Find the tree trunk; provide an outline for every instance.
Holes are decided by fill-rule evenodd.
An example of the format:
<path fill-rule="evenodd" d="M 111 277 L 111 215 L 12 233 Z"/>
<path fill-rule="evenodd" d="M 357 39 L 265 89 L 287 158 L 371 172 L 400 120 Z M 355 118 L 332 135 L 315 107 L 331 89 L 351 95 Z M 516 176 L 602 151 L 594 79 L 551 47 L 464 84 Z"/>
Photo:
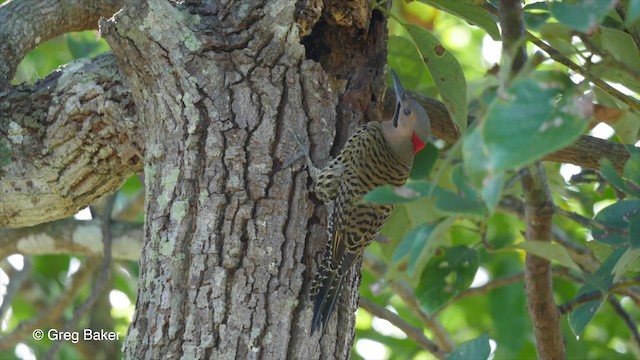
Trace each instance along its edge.
<path fill-rule="evenodd" d="M 381 15 L 371 22 L 367 1 L 324 3 L 324 9 L 313 8 L 313 2 L 302 4 L 284 0 L 182 5 L 152 0 L 126 8 L 109 21 L 101 21 L 101 30 L 130 86 L 136 104 L 146 151 L 144 158 L 145 185 L 147 193 L 145 231 L 136 311 L 125 343 L 126 358 L 208 358 L 223 359 L 250 358 L 279 359 L 348 358 L 352 346 L 359 280 L 355 270 L 352 283 L 322 338 L 310 336 L 311 311 L 307 289 L 326 241 L 324 208 L 309 193 L 310 179 L 299 163 L 286 167 L 300 152 L 294 134 L 312 144 L 312 157 L 320 166 L 328 160 L 331 143 L 345 141 L 350 126 L 375 118 L 384 89 L 386 23 Z M 307 49 L 301 43 L 299 29 L 311 25 L 318 21 L 306 42 Z"/>

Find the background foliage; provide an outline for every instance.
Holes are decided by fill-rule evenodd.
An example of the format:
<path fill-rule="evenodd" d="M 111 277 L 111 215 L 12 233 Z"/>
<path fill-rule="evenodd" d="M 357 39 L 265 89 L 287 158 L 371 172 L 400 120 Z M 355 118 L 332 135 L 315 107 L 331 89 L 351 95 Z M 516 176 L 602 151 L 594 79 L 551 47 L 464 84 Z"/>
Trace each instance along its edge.
<path fill-rule="evenodd" d="M 410 182 L 404 189 L 381 188 L 368 195 L 368 201 L 397 203 L 396 210 L 382 232 L 383 240 L 372 244 L 364 260 L 361 293 L 367 308 L 385 309 L 398 314 L 404 324 L 423 330 L 426 337 L 457 348 L 451 358 L 478 358 L 490 352 L 495 359 L 536 358 L 536 353 L 522 279 L 525 251 L 554 261 L 554 295 L 557 304 L 567 304 L 569 311 L 562 320 L 568 357 L 586 359 L 631 359 L 640 357 L 640 339 L 636 339 L 640 317 L 640 209 L 640 151 L 629 146 L 632 156 L 620 175 L 605 161 L 600 171 L 585 170 L 570 165 L 544 162 L 556 209 L 554 220 L 554 243 L 543 246 L 524 241 L 519 168 L 573 142 L 581 134 L 591 133 L 632 146 L 639 140 L 640 119 L 633 103 L 640 89 L 640 1 L 593 1 L 525 2 L 526 30 L 590 73 L 585 77 L 557 61 L 531 43 L 526 44 L 530 57 L 523 72 L 511 80 L 504 68 L 512 59 L 501 51 L 494 2 L 422 0 L 409 2 L 395 1 L 390 11 L 388 60 L 409 90 L 443 100 L 462 135 L 460 142 L 450 145 L 436 139 L 416 159 Z M 32 318 L 57 297 L 78 267 L 78 259 L 69 255 L 25 258 L 33 275 L 14 299 L 2 323 L 1 333 L 8 333 L 22 321 Z M 434 356 L 396 326 L 362 308 L 358 311 L 353 359 L 430 359 Z M 81 57 L 94 56 L 109 49 L 93 32 L 69 34 L 41 45 L 24 60 L 13 83 L 32 82 L 59 66 Z M 90 322 L 101 321 L 100 327 L 125 333 L 133 311 L 138 268 L 135 262 L 115 262 L 109 294 L 78 327 L 87 327 Z M 2 359 L 43 353 L 51 343 L 27 339 L 19 347 L 0 353 Z M 140 199 L 141 185 L 136 176 L 119 191 L 116 205 L 124 207 Z M 81 345 L 64 344 L 61 358 L 83 358 L 92 351 Z M 597 290 L 610 295 L 610 300 L 574 301 L 577 296 Z M 630 100 L 626 101 L 594 85 L 597 80 L 610 82 Z M 4 262 L 2 283 L 15 272 L 14 267 Z M 73 304 L 79 305 L 91 290 L 87 284 Z M 142 221 L 140 212 L 129 220 Z M 468 114 L 476 120 L 467 127 Z M 20 263 L 20 257 L 13 257 L 12 264 Z M 111 315 L 97 320 L 99 313 Z"/>

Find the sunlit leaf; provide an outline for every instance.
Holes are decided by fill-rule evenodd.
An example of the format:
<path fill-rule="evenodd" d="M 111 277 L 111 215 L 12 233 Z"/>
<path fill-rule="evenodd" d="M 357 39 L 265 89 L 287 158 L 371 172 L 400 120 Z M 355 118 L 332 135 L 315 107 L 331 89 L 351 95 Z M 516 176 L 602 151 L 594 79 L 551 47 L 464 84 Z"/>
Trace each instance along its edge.
<path fill-rule="evenodd" d="M 414 45 L 408 38 L 400 36 L 390 36 L 387 46 L 388 48 L 388 66 L 394 70 L 402 80 L 403 86 L 407 89 L 411 89 L 416 90 L 420 88 L 421 84 L 432 82 L 429 72 L 425 64 L 421 61 L 422 57 Z M 391 81 L 388 86 L 393 86 Z"/>
<path fill-rule="evenodd" d="M 460 132 L 464 133 L 466 129 L 468 116 L 466 92 L 466 82 L 464 74 L 457 60 L 441 43 L 435 36 L 423 28 L 415 25 L 408 24 L 406 27 L 417 48 L 420 53 L 420 58 L 424 61 L 430 72 L 442 99 L 450 115 Z"/>
<path fill-rule="evenodd" d="M 640 68 L 640 53 L 637 46 L 634 41 L 632 36 L 627 32 L 607 27 L 599 27 L 598 32 L 594 35 L 597 39 L 600 46 L 611 56 L 617 60 L 627 65 L 631 69 L 636 70 Z"/>
<path fill-rule="evenodd" d="M 629 269 L 632 264 L 636 263 L 636 259 L 640 256 L 640 248 L 632 247 L 628 247 L 624 252 L 622 256 L 618 260 L 613 268 L 612 273 L 614 280 L 618 279 Z"/>
<path fill-rule="evenodd" d="M 481 7 L 476 1 L 470 0 L 458 0 L 454 1 L 442 0 L 420 0 L 421 2 L 457 16 L 483 29 L 490 35 L 492 39 L 497 41 L 501 39 L 495 18 Z"/>
<path fill-rule="evenodd" d="M 537 2 L 524 6 L 523 11 L 524 18 L 527 29 L 538 30 L 551 16 L 548 10 L 548 4 L 544 2 Z"/>
<path fill-rule="evenodd" d="M 528 253 L 544 258 L 548 260 L 555 261 L 564 266 L 577 271 L 581 271 L 580 267 L 575 263 L 564 247 L 558 244 L 554 243 L 539 241 L 525 241 L 513 245 L 510 247 L 524 250 Z"/>

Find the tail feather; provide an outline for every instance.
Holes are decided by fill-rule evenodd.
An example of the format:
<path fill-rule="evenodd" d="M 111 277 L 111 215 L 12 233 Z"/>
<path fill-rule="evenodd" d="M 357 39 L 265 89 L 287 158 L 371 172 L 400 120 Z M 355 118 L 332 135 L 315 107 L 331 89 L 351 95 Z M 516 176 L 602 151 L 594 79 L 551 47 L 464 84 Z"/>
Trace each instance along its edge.
<path fill-rule="evenodd" d="M 341 293 L 343 285 L 344 273 L 343 275 L 339 267 L 333 267 L 331 263 L 330 259 L 326 259 L 320 267 L 312 285 L 311 294 L 311 300 L 314 301 L 313 316 L 311 331 L 312 336 L 317 329 L 324 328 L 330 316 Z"/>

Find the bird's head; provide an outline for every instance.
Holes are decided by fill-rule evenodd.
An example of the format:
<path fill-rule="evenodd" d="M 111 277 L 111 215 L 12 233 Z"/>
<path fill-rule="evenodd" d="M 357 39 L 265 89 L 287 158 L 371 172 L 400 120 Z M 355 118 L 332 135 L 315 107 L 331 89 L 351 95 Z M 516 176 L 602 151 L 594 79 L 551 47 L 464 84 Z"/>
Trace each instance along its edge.
<path fill-rule="evenodd" d="M 431 133 L 430 119 L 424 108 L 416 101 L 407 94 L 395 72 L 391 68 L 391 75 L 393 80 L 396 97 L 396 106 L 393 117 L 383 125 L 383 132 L 386 139 L 396 153 L 403 158 L 410 158 L 422 149 L 426 144 Z"/>

